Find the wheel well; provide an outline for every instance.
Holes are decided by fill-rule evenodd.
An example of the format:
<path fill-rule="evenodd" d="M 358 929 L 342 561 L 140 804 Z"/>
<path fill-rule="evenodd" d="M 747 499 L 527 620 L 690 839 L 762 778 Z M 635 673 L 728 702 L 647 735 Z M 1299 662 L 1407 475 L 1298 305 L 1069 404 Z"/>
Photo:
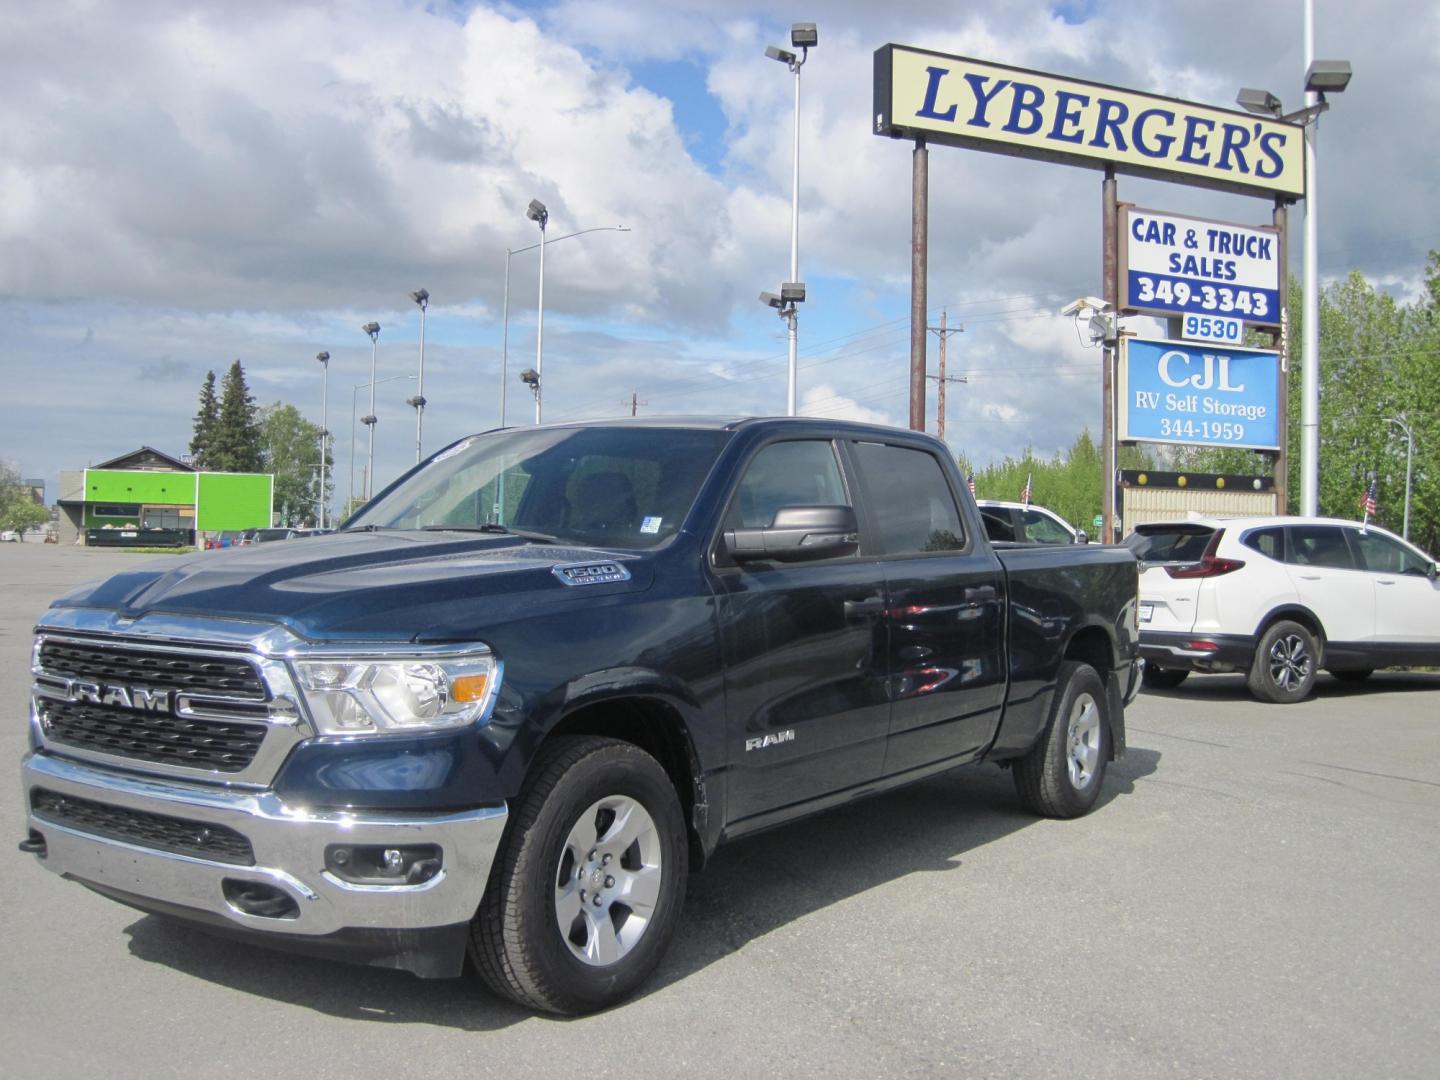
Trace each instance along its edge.
<path fill-rule="evenodd" d="M 1097 671 L 1103 681 L 1114 668 L 1114 659 L 1109 640 L 1104 631 L 1096 627 L 1087 627 L 1077 632 L 1067 644 L 1063 659 L 1086 663 Z"/>
<path fill-rule="evenodd" d="M 1326 637 L 1323 627 L 1313 613 L 1303 608 L 1281 608 L 1269 612 L 1261 621 L 1255 633 L 1255 640 L 1257 644 L 1266 631 L 1277 621 L 1286 620 L 1298 623 L 1304 626 L 1314 635 L 1323 647 Z"/>
<path fill-rule="evenodd" d="M 705 812 L 704 781 L 697 758 L 680 714 L 664 702 L 635 698 L 612 700 L 585 706 L 566 716 L 547 734 L 547 740 L 558 735 L 596 735 L 631 743 L 655 758 L 669 777 L 679 797 L 690 843 L 691 866 L 697 870 L 703 865 L 706 855 L 696 820 L 697 802 Z"/>

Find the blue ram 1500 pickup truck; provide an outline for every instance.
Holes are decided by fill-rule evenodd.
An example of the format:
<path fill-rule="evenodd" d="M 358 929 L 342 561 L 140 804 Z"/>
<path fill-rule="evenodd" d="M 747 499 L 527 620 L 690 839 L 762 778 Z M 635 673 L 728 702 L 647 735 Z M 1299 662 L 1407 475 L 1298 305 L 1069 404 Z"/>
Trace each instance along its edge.
<path fill-rule="evenodd" d="M 805 418 L 577 424 L 497 431 L 458 441 L 399 479 L 334 534 L 302 544 L 262 545 L 136 568 L 58 599 L 36 627 L 30 751 L 22 765 L 30 850 L 49 869 L 139 909 L 188 919 L 255 942 L 440 976 L 459 975 L 467 952 L 492 988 L 536 1009 L 580 1013 L 623 999 L 655 968 L 674 934 L 688 876 L 721 842 L 969 762 L 1012 766 L 1020 799 L 1040 814 L 1073 818 L 1095 805 L 1108 761 L 1124 751 L 1123 709 L 1135 686 L 1137 563 L 1123 547 L 995 548 L 945 446 L 923 434 Z"/>

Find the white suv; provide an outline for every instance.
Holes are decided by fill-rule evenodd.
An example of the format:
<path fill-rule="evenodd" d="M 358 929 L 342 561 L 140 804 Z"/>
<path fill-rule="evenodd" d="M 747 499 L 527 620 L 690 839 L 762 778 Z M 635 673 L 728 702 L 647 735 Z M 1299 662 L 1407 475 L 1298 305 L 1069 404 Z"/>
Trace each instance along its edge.
<path fill-rule="evenodd" d="M 1440 664 L 1440 591 L 1435 562 L 1423 552 L 1383 529 L 1335 519 L 1288 517 L 1226 518 L 1193 517 L 1185 520 L 1140 525 L 1125 542 L 1141 562 L 1139 613 L 1141 655 L 1145 658 L 1144 683 L 1153 688 L 1175 687 L 1192 671 L 1246 671 L 1251 694 L 1264 701 L 1290 703 L 1307 697 L 1320 667 L 1343 679 L 1360 680 L 1382 666 Z"/>

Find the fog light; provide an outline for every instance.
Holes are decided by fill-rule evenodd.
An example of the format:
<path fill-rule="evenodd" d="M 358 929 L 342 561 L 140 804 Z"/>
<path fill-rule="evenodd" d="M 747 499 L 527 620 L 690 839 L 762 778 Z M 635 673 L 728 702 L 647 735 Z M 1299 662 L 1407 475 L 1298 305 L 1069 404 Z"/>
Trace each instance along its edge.
<path fill-rule="evenodd" d="M 438 845 L 410 845 L 393 847 L 381 845 L 330 845 L 325 852 L 325 869 L 335 877 L 352 884 L 392 886 L 421 884 L 434 878 L 442 869 L 442 853 Z"/>

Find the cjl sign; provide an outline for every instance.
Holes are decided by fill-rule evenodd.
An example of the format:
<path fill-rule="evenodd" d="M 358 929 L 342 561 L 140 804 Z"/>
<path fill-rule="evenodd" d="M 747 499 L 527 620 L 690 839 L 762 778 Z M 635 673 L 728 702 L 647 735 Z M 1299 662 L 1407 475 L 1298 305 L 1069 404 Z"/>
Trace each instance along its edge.
<path fill-rule="evenodd" d="M 1121 402 L 1118 437 L 1122 441 L 1138 441 L 1278 450 L 1279 363 L 1278 352 L 1122 337 L 1118 386 Z"/>

